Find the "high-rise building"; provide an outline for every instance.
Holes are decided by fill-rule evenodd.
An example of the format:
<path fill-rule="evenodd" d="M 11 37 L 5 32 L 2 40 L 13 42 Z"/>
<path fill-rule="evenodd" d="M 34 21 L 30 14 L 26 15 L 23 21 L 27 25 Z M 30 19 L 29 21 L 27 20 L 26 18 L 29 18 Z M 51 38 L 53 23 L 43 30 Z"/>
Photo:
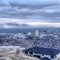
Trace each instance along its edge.
<path fill-rule="evenodd" d="M 35 32 L 35 36 L 39 36 L 39 31 L 37 29 Z"/>
<path fill-rule="evenodd" d="M 32 33 L 30 32 L 28 32 L 28 35 L 32 35 Z"/>

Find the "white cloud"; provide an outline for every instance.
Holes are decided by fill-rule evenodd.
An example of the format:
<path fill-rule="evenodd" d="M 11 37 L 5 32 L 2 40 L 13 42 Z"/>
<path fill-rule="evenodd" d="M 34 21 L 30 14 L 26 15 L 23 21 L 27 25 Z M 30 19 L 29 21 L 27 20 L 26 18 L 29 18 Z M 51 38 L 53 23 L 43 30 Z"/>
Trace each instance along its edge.
<path fill-rule="evenodd" d="M 19 27 L 23 28 L 21 27 L 28 27 L 26 26 L 33 27 L 43 27 L 41 26 L 46 27 L 59 27 L 60 29 L 60 22 L 52 22 L 40 21 L 34 21 L 28 20 L 16 19 L 12 19 L 4 18 L 0 18 L 0 28 L 9 28 L 7 29 L 12 28 L 21 28 Z M 25 23 L 25 26 L 24 25 Z"/>
<path fill-rule="evenodd" d="M 27 22 L 26 24 L 33 26 L 37 26 L 35 27 L 40 26 L 51 27 L 59 27 L 60 29 L 60 23 L 58 22 L 52 22 L 54 23 L 50 22 Z"/>

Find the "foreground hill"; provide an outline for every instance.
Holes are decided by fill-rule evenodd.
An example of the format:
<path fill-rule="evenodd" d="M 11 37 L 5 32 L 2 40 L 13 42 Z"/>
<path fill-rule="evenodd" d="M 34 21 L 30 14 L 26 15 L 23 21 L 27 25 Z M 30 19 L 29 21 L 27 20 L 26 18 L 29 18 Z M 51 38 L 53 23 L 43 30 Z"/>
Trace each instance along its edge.
<path fill-rule="evenodd" d="M 20 51 L 18 54 L 17 50 L 12 51 L 14 52 L 8 51 L 0 51 L 0 60 L 39 60 L 39 59 L 32 57 L 27 56 L 22 52 Z"/>

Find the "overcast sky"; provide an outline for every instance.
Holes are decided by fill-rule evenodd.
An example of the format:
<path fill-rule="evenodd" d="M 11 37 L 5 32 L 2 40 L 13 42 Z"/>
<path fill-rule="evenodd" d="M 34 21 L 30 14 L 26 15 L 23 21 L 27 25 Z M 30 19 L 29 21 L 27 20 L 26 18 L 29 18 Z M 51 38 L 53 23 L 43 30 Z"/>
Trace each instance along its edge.
<path fill-rule="evenodd" d="M 2 24 L 3 22 L 3 24 L 7 22 L 12 23 L 19 23 L 20 21 L 20 24 L 22 20 L 24 23 L 29 22 L 34 22 L 38 21 L 39 22 L 44 22 L 42 23 L 47 22 L 50 24 L 51 22 L 55 23 L 57 23 L 55 22 L 60 23 L 60 0 L 0 0 L 0 24 Z"/>

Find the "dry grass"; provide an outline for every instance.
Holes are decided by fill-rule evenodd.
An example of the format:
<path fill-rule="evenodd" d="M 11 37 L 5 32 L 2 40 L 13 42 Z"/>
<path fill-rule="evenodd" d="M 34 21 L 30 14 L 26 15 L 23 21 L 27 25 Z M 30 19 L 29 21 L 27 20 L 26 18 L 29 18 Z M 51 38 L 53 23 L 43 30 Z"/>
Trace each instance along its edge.
<path fill-rule="evenodd" d="M 32 57 L 27 56 L 22 52 L 20 50 L 20 53 L 17 53 L 17 52 L 13 54 L 8 54 L 10 53 L 6 54 L 5 52 L 1 53 L 0 54 L 0 60 L 39 60 L 39 59 Z"/>

